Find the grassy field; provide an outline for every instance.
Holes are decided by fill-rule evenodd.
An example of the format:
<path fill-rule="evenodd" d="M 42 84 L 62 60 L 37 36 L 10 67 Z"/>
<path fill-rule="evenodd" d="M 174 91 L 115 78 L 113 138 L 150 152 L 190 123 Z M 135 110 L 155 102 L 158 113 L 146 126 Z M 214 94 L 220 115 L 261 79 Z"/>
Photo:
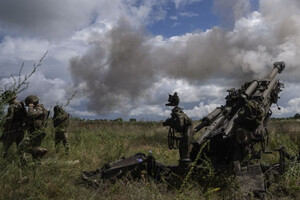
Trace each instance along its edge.
<path fill-rule="evenodd" d="M 65 156 L 63 146 L 60 153 L 56 154 L 54 147 L 54 134 L 50 124 L 47 130 L 47 134 L 42 146 L 50 150 L 43 160 L 42 165 L 38 166 L 30 162 L 25 166 L 20 168 L 15 146 L 10 149 L 11 156 L 6 160 L 0 159 L 0 199 L 119 199 L 146 199 L 163 199 L 239 199 L 232 191 L 238 190 L 237 186 L 231 176 L 221 180 L 228 184 L 226 188 L 221 188 L 215 187 L 211 184 L 207 187 L 200 186 L 196 183 L 190 182 L 186 183 L 183 188 L 172 188 L 165 183 L 155 183 L 151 180 L 129 181 L 128 182 L 120 181 L 114 184 L 103 187 L 95 188 L 86 187 L 81 180 L 81 171 L 91 171 L 97 169 L 105 163 L 116 160 L 124 156 L 127 157 L 139 152 L 147 154 L 150 149 L 157 160 L 166 164 L 177 164 L 178 157 L 178 152 L 174 150 L 169 150 L 167 146 L 167 133 L 168 129 L 157 122 L 126 122 L 76 121 L 72 120 L 70 125 L 69 132 L 69 141 L 71 148 L 69 157 Z M 271 120 L 269 124 L 270 136 L 270 143 L 269 148 L 273 149 L 282 145 L 286 146 L 287 150 L 290 154 L 295 155 L 299 152 L 300 140 L 300 121 L 292 120 Z M 270 195 L 270 199 L 300 199 L 300 164 L 291 166 L 289 170 L 280 178 L 275 180 L 269 189 Z M 263 162 L 277 162 L 279 156 L 275 155 L 271 155 L 263 158 Z M 218 179 L 212 170 L 207 176 L 207 180 L 214 182 Z"/>

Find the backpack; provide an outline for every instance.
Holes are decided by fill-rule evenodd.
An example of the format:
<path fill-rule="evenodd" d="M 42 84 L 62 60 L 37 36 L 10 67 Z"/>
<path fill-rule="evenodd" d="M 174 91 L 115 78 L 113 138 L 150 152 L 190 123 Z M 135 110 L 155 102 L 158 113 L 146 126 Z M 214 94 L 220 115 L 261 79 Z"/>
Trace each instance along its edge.
<path fill-rule="evenodd" d="M 183 112 L 181 108 L 177 107 L 176 106 L 173 110 L 172 108 L 171 119 L 171 127 L 175 129 L 176 131 L 180 132 L 184 132 L 188 126 L 192 125 L 192 120 Z"/>

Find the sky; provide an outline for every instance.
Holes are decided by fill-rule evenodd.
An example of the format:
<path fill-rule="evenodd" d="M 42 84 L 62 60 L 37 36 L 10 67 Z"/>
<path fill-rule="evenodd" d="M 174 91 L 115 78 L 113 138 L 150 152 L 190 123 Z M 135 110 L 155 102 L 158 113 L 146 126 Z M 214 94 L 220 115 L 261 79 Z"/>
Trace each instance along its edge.
<path fill-rule="evenodd" d="M 273 117 L 288 117 L 300 112 L 300 63 L 298 59 L 300 55 L 300 1 L 296 0 L 129 0 L 67 0 L 63 1 L 19 0 L 12 1 L 0 0 L 0 85 L 3 89 L 12 85 L 14 79 L 18 80 L 20 66 L 24 63 L 21 78 L 32 71 L 32 67 L 47 53 L 41 65 L 29 80 L 29 87 L 17 96 L 21 101 L 29 94 L 36 94 L 47 108 L 52 109 L 56 104 L 65 105 L 77 90 L 76 94 L 65 108 L 74 117 L 96 119 L 135 118 L 141 120 L 162 120 L 170 116 L 170 108 L 165 106 L 169 94 L 178 93 L 180 100 L 180 105 L 189 116 L 196 120 L 200 119 L 217 107 L 225 104 L 226 89 L 239 88 L 244 82 L 263 77 L 271 71 L 274 61 L 285 61 L 286 69 L 278 76 L 285 85 L 278 103 L 282 110 L 272 107 Z"/>

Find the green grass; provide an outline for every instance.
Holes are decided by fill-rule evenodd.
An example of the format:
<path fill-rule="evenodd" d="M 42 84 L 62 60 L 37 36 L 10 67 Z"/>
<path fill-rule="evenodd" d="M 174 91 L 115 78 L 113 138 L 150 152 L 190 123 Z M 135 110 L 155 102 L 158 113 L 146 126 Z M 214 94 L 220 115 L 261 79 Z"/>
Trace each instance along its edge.
<path fill-rule="evenodd" d="M 127 157 L 139 152 L 147 154 L 151 150 L 157 161 L 167 164 L 176 164 L 179 158 L 178 151 L 168 149 L 167 144 L 167 135 L 168 129 L 159 123 L 153 122 L 115 122 L 71 121 L 69 132 L 70 154 L 67 158 L 62 147 L 60 153 L 56 154 L 54 146 L 54 133 L 50 123 L 47 129 L 47 135 L 43 142 L 42 146 L 48 149 L 48 154 L 43 158 L 42 165 L 38 166 L 31 162 L 26 166 L 20 168 L 15 146 L 10 149 L 10 157 L 6 160 L 0 159 L 0 199 L 114 199 L 118 200 L 123 199 L 197 199 L 231 199 L 234 197 L 238 199 L 237 186 L 231 177 L 217 175 L 212 171 L 203 178 L 208 182 L 205 187 L 189 180 L 185 184 L 183 188 L 176 188 L 170 189 L 170 185 L 164 182 L 158 184 L 151 181 L 142 180 L 133 182 L 121 180 L 114 184 L 109 184 L 96 189 L 87 187 L 81 182 L 81 171 L 91 171 L 100 167 L 105 163 L 117 160 L 122 157 Z M 281 121 L 271 120 L 269 124 L 270 134 L 270 149 L 283 145 L 287 147 L 288 152 L 295 156 L 299 151 L 300 139 L 300 122 L 295 120 Z M 300 192 L 299 188 L 300 182 L 300 166 L 295 164 L 281 177 L 276 179 L 269 189 L 272 194 L 274 199 L 287 198 L 295 199 L 300 198 Z M 263 157 L 263 162 L 277 162 L 278 158 L 277 154 Z M 223 188 L 219 187 L 222 184 L 227 186 Z M 28 156 L 29 161 L 32 159 Z M 217 185 L 212 184 L 219 182 Z"/>

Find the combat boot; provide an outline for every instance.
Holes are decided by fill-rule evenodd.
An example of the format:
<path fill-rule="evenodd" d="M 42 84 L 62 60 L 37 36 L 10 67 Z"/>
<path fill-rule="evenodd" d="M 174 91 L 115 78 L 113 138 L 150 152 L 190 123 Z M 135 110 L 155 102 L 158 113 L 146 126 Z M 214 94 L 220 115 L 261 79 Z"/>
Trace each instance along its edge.
<path fill-rule="evenodd" d="M 39 148 L 38 151 L 38 156 L 40 159 L 44 157 L 43 156 L 49 151 L 47 149 L 43 148 Z"/>
<path fill-rule="evenodd" d="M 20 162 L 21 166 L 25 166 L 27 163 L 24 153 L 23 153 L 21 154 L 20 155 Z"/>
<path fill-rule="evenodd" d="M 34 150 L 33 148 L 31 154 L 34 161 L 38 159 L 38 152 L 39 152 L 38 148 L 34 148 Z"/>
<path fill-rule="evenodd" d="M 38 147 L 33 149 L 31 154 L 32 154 L 33 161 L 37 164 L 41 165 L 39 164 L 41 164 L 41 159 L 47 152 L 47 150 L 43 148 Z"/>
<path fill-rule="evenodd" d="M 59 151 L 60 147 L 59 149 L 59 144 L 55 144 L 55 152 L 58 153 L 59 153 Z"/>
<path fill-rule="evenodd" d="M 70 151 L 70 148 L 68 144 L 66 145 L 65 146 L 65 155 L 68 156 Z"/>

